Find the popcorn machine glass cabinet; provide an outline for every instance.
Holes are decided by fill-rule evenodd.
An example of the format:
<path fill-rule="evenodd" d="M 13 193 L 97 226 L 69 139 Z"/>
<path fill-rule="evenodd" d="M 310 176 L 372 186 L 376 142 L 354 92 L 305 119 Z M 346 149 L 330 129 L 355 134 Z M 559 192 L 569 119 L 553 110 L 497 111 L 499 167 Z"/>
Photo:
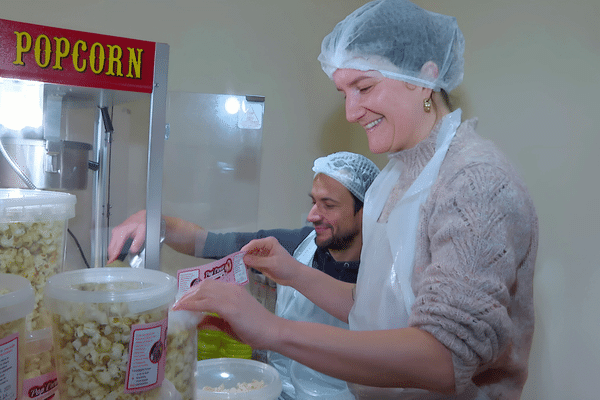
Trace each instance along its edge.
<path fill-rule="evenodd" d="M 65 269 L 104 267 L 111 228 L 139 209 L 148 209 L 146 268 L 158 269 L 160 262 L 160 227 L 163 155 L 166 130 L 166 82 L 169 46 L 164 44 L 30 24 L 0 19 L 0 40 L 3 44 L 0 54 L 0 187 L 37 189 L 69 192 L 77 197 L 75 217 L 69 220 Z"/>

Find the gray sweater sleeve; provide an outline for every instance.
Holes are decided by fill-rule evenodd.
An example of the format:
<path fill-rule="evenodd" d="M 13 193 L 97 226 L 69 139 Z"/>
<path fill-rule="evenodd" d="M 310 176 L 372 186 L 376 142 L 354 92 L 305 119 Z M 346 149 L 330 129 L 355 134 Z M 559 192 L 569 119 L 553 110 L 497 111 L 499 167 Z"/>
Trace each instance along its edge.
<path fill-rule="evenodd" d="M 284 248 L 291 254 L 304 239 L 315 228 L 309 227 L 304 227 L 300 229 L 291 230 L 283 229 L 261 230 L 257 232 L 248 232 L 208 233 L 202 254 L 197 256 L 209 259 L 219 259 L 240 250 L 246 244 L 252 240 L 271 236 L 275 237 Z"/>
<path fill-rule="evenodd" d="M 472 381 L 479 381 L 493 398 L 501 393 L 519 393 L 526 377 L 527 359 L 533 328 L 532 282 L 537 244 L 537 217 L 527 191 L 513 173 L 484 163 L 465 167 L 436 191 L 426 206 L 420 222 L 424 233 L 418 240 L 421 253 L 414 272 L 413 287 L 416 296 L 409 323 L 431 333 L 453 353 L 457 392 L 461 391 Z"/>

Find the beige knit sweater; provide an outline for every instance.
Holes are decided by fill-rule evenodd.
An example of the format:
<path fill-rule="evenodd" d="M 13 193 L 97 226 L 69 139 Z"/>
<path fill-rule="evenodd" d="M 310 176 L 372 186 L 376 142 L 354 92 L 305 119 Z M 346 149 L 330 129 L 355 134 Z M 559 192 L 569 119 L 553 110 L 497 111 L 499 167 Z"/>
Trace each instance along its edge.
<path fill-rule="evenodd" d="M 453 352 L 456 389 L 459 394 L 475 384 L 492 399 L 518 399 L 526 380 L 528 359 L 534 328 L 533 290 L 532 285 L 538 238 L 538 221 L 532 201 L 524 184 L 515 170 L 495 146 L 475 133 L 476 120 L 469 120 L 461 124 L 442 164 L 438 178 L 427 200 L 421 207 L 412 287 L 416 298 L 410 315 L 409 324 L 429 332 Z M 430 136 L 413 148 L 389 157 L 401 157 L 405 164 L 402 176 L 394 189 L 380 219 L 386 221 L 389 211 L 422 170 L 434 153 L 437 134 L 435 130 Z"/>

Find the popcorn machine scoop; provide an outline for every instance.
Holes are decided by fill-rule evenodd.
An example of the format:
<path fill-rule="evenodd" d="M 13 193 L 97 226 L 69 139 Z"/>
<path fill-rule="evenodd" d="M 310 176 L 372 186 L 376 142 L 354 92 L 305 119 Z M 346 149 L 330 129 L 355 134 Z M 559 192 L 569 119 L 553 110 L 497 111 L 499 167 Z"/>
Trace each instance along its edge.
<path fill-rule="evenodd" d="M 160 269 L 160 234 L 163 158 L 166 127 L 167 71 L 169 46 L 165 44 L 63 29 L 0 19 L 0 187 L 38 189 L 68 192 L 77 196 L 76 216 L 70 220 L 65 265 L 67 269 L 105 266 L 107 248 L 113 221 L 117 223 L 140 209 L 147 209 L 145 268 Z"/>

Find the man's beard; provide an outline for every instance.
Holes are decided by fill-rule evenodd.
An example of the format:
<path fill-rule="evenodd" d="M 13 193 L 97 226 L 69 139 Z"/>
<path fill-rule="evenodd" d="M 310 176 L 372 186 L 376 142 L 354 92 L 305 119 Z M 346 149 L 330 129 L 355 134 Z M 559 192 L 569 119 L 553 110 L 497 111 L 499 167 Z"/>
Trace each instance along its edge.
<path fill-rule="evenodd" d="M 319 240 L 317 236 L 315 242 L 319 248 L 339 251 L 340 250 L 345 250 L 350 247 L 357 235 L 356 233 L 351 233 L 340 237 L 336 236 L 329 239 L 322 241 Z"/>

